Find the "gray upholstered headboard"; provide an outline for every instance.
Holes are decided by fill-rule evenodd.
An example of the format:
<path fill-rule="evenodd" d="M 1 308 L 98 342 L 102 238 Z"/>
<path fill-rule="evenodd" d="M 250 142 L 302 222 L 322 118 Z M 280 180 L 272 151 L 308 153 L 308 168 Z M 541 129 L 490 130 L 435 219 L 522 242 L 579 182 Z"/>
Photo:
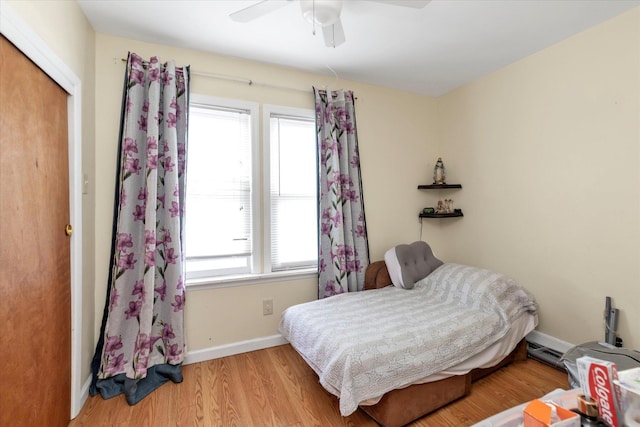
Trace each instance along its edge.
<path fill-rule="evenodd" d="M 385 263 L 392 282 L 395 286 L 406 289 L 412 289 L 415 283 L 427 276 L 444 263 L 435 257 L 429 245 L 423 241 L 417 241 L 410 244 L 404 244 L 398 245 L 392 248 L 385 253 Z"/>

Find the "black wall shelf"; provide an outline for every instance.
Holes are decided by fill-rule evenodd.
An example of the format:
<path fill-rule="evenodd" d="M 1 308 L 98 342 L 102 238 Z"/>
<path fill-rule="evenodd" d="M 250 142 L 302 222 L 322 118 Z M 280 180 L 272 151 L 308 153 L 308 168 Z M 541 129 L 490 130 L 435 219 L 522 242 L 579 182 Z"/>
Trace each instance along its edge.
<path fill-rule="evenodd" d="M 459 209 L 454 209 L 454 212 L 450 213 L 420 213 L 419 216 L 421 218 L 443 218 L 460 217 L 464 216 L 461 210 Z"/>
<path fill-rule="evenodd" d="M 418 185 L 417 189 L 459 189 L 463 188 L 461 184 L 432 184 L 428 185 Z"/>

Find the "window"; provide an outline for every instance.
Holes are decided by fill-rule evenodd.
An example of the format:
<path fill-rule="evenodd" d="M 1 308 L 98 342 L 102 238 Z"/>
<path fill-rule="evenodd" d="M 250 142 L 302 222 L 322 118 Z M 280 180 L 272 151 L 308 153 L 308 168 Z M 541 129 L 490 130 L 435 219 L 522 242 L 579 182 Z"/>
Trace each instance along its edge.
<path fill-rule="evenodd" d="M 189 114 L 189 135 L 187 164 L 186 239 L 187 273 L 189 278 L 221 275 L 251 273 L 254 269 L 253 262 L 254 247 L 253 236 L 253 211 L 259 212 L 252 171 L 254 146 L 256 144 L 258 108 L 256 104 L 234 102 L 192 95 Z"/>
<path fill-rule="evenodd" d="M 315 268 L 317 261 L 317 218 L 315 132 L 313 111 L 272 106 L 263 106 L 262 124 L 263 128 L 262 149 L 263 162 L 259 161 L 259 104 L 195 95 L 191 96 L 187 169 L 186 243 L 187 277 L 191 279 L 221 276 L 270 273 L 280 271 Z"/>
<path fill-rule="evenodd" d="M 271 246 L 265 252 L 270 253 L 270 271 L 278 271 L 303 268 L 314 268 L 317 264 L 317 177 L 315 133 L 315 124 L 312 110 L 302 110 L 286 109 L 265 105 L 263 115 L 263 126 L 265 126 L 265 141 L 268 133 L 268 141 L 269 163 L 264 169 L 270 169 L 269 180 L 269 193 L 264 197 L 269 208 L 270 226 L 266 233 L 265 242 Z"/>

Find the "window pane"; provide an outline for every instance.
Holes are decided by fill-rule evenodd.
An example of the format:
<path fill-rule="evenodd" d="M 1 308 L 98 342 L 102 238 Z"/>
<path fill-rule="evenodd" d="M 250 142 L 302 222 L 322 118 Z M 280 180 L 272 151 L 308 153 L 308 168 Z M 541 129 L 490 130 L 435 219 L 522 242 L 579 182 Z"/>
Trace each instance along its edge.
<path fill-rule="evenodd" d="M 244 258 L 251 257 L 251 119 L 249 111 L 190 105 L 187 184 L 186 250 L 188 258 L 218 258 L 217 263 L 203 264 L 224 268 L 224 262 L 219 261 L 227 257 L 239 256 Z M 229 267 L 237 267 L 237 260 L 230 263 Z M 242 265 L 248 265 L 245 258 Z M 197 265 L 190 261 L 189 266 Z"/>
<path fill-rule="evenodd" d="M 279 155 L 278 159 L 279 177 L 279 195 L 287 195 L 302 194 L 310 196 L 314 195 L 317 180 L 315 164 L 316 156 L 314 122 L 304 122 L 288 119 L 271 119 L 278 123 L 279 137 Z"/>
<path fill-rule="evenodd" d="M 312 267 L 317 264 L 317 185 L 315 131 L 315 125 L 313 120 L 305 118 L 280 117 L 273 114 L 270 119 L 271 185 L 271 264 L 273 271 L 293 268 Z"/>
<path fill-rule="evenodd" d="M 272 223 L 272 264 L 274 270 L 296 267 L 311 267 L 317 265 L 317 222 L 316 218 L 317 204 L 315 198 L 293 198 L 282 197 L 272 200 L 272 215 L 275 219 Z"/>
<path fill-rule="evenodd" d="M 246 273 L 247 269 L 249 269 L 249 258 L 245 257 L 224 257 L 222 258 L 187 259 L 187 264 L 188 278 L 192 278 L 209 277 L 213 275 L 234 274 Z"/>
<path fill-rule="evenodd" d="M 247 247 L 250 230 L 246 230 L 247 226 L 243 212 L 239 211 L 239 201 L 233 197 L 217 195 L 193 195 L 188 199 L 187 236 L 187 257 L 193 257 L 235 255 L 250 255 L 250 251 Z"/>

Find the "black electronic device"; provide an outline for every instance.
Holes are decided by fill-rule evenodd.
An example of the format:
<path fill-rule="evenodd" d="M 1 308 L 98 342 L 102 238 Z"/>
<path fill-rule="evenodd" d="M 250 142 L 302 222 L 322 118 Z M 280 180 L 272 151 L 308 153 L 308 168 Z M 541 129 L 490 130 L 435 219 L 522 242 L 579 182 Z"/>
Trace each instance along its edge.
<path fill-rule="evenodd" d="M 435 213 L 435 208 L 431 207 L 427 207 L 423 208 L 421 213 L 424 214 L 431 214 Z"/>
<path fill-rule="evenodd" d="M 618 342 L 617 335 L 616 337 L 618 318 L 618 314 L 619 310 L 612 307 L 611 301 L 611 297 L 606 296 L 605 303 L 605 311 L 604 315 L 605 319 L 605 342 L 613 346 L 617 346 Z M 622 342 L 620 338 L 620 346 Z"/>

